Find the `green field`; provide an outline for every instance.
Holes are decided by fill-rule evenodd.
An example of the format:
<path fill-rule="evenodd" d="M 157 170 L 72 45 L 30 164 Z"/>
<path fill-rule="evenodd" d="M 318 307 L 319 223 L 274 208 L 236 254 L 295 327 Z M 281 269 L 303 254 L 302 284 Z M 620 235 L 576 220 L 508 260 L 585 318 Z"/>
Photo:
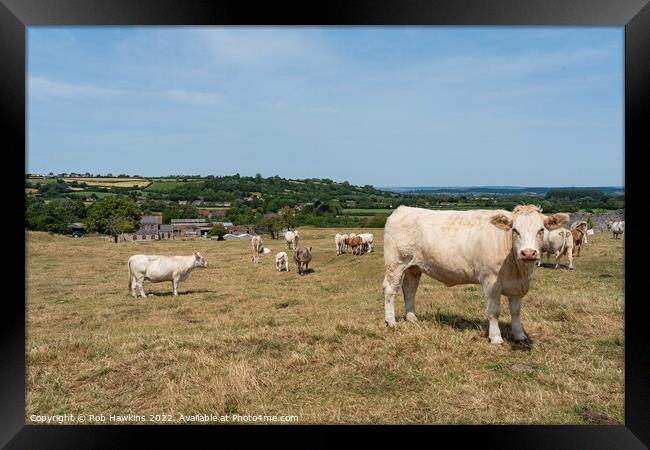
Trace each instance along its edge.
<path fill-rule="evenodd" d="M 343 213 L 348 215 L 355 216 L 372 216 L 380 214 L 384 214 L 388 215 L 392 213 L 393 209 L 366 209 L 351 208 L 347 209 L 343 209 Z"/>
<path fill-rule="evenodd" d="M 199 182 L 195 181 L 181 182 L 183 181 L 153 181 L 145 190 L 149 191 L 158 192 L 168 192 L 173 189 L 180 184 L 186 185 L 191 184 L 199 184 Z"/>
<path fill-rule="evenodd" d="M 487 323 L 480 285 L 447 286 L 423 276 L 417 299 L 418 323 L 401 321 L 391 330 L 384 323 L 382 292 L 383 266 L 383 229 L 373 229 L 376 252 L 359 256 L 334 253 L 334 229 L 300 228 L 301 245 L 313 246 L 312 272 L 300 277 L 292 263 L 289 273 L 277 273 L 274 263 L 275 252 L 287 249 L 282 241 L 264 237 L 264 245 L 273 250 L 256 265 L 250 262 L 250 241 L 177 240 L 111 244 L 99 236 L 76 239 L 39 232 L 27 232 L 27 371 L 26 422 L 32 414 L 169 414 L 177 424 L 179 414 L 237 414 L 297 415 L 300 423 L 410 423 L 555 424 L 624 423 L 624 242 L 602 232 L 590 237 L 573 269 L 537 268 L 530 291 L 522 303 L 522 322 L 531 344 L 516 344 L 512 339 L 507 302 L 503 304 L 500 326 L 506 343 L 492 346 L 487 340 Z M 144 283 L 149 298 L 133 300 L 128 294 L 126 261 L 133 253 L 185 255 L 201 250 L 210 267 L 195 270 L 179 289 L 179 297 L 171 296 L 171 283 Z M 403 319 L 404 305 L 400 295 L 397 302 L 397 316 Z"/>

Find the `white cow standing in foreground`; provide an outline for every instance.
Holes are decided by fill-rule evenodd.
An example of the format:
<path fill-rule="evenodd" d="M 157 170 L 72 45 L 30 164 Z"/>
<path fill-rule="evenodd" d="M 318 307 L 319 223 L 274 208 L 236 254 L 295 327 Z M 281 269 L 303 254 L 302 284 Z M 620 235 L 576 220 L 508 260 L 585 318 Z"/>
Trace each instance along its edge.
<path fill-rule="evenodd" d="M 532 205 L 519 205 L 511 212 L 503 210 L 437 211 L 401 206 L 392 213 L 386 222 L 384 238 L 385 276 L 383 283 L 385 306 L 385 320 L 390 327 L 395 326 L 395 297 L 401 285 L 403 291 L 407 321 L 416 321 L 415 308 L 415 295 L 423 272 L 449 286 L 464 284 L 482 284 L 489 323 L 489 338 L 491 343 L 500 345 L 503 341 L 498 324 L 501 294 L 508 297 L 512 321 L 512 331 L 515 339 L 521 341 L 527 339 L 520 322 L 521 299 L 528 292 L 536 261 L 540 258 L 544 229 L 556 229 L 569 220 L 568 214 L 543 215 L 539 207 Z"/>
<path fill-rule="evenodd" d="M 177 290 L 180 282 L 186 280 L 194 268 L 199 267 L 206 268 L 207 264 L 201 253 L 196 252 L 195 255 L 185 256 L 134 255 L 129 258 L 128 263 L 129 281 L 128 285 L 132 298 L 137 298 L 136 288 L 138 288 L 142 297 L 147 297 L 143 288 L 144 280 L 155 282 L 172 281 L 173 293 L 174 297 L 178 295 Z"/>

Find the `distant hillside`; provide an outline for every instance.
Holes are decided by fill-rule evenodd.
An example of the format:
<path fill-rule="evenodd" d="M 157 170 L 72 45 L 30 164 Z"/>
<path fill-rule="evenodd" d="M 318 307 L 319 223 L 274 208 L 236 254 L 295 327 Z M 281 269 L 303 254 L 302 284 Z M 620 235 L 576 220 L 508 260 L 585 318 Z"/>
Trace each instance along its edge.
<path fill-rule="evenodd" d="M 446 187 L 424 186 L 418 186 L 414 187 L 383 187 L 377 188 L 388 192 L 422 194 L 484 194 L 507 195 L 532 195 L 536 194 L 542 196 L 546 195 L 550 190 L 568 190 L 572 189 L 581 190 L 598 190 L 607 195 L 620 195 L 624 194 L 624 187 L 614 186 L 580 187 L 528 187 L 506 186 L 485 186 L 463 187 Z"/>

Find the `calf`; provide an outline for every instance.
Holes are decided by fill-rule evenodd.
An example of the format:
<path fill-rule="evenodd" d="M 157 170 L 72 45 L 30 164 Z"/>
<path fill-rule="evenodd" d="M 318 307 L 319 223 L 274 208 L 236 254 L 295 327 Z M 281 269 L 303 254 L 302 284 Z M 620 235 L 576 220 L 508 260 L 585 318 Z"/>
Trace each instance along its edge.
<path fill-rule="evenodd" d="M 508 296 L 512 321 L 512 330 L 515 340 L 527 340 L 520 321 L 521 301 L 528 291 L 535 267 L 535 262 L 540 258 L 544 229 L 556 229 L 569 220 L 566 214 L 543 215 L 539 207 L 532 205 L 518 205 L 512 212 L 501 210 L 438 211 L 402 206 L 398 207 L 389 217 L 385 225 L 384 238 L 385 275 L 383 285 L 385 308 L 385 321 L 391 327 L 396 325 L 394 304 L 398 289 L 403 289 L 407 321 L 416 321 L 415 308 L 415 297 L 422 272 L 448 286 L 464 284 L 481 284 L 483 291 L 489 323 L 489 337 L 491 344 L 503 343 L 498 323 L 501 295 Z"/>
<path fill-rule="evenodd" d="M 294 260 L 297 266 L 297 270 L 299 275 L 304 275 L 308 269 L 308 266 L 312 259 L 312 255 L 311 253 L 312 247 L 307 248 L 305 247 L 300 247 L 293 252 Z"/>
<path fill-rule="evenodd" d="M 133 298 L 137 298 L 136 288 L 138 288 L 142 297 L 147 297 L 143 288 L 144 279 L 154 282 L 171 281 L 174 296 L 178 295 L 177 290 L 180 282 L 186 280 L 194 268 L 199 267 L 206 268 L 207 264 L 203 256 L 198 252 L 190 256 L 169 256 L 147 255 L 134 255 L 129 258 L 127 263 L 129 276 L 129 280 L 128 287 Z"/>
<path fill-rule="evenodd" d="M 275 258 L 277 271 L 282 271 L 282 266 L 284 265 L 286 271 L 288 272 L 289 270 L 288 260 L 288 256 L 286 252 L 280 252 L 278 253 L 277 253 Z"/>

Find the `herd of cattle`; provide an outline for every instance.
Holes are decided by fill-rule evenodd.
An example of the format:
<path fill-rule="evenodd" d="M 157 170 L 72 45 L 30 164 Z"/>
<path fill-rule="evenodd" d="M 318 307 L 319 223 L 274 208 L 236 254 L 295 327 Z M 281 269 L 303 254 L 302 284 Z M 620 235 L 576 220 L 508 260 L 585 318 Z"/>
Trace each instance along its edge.
<path fill-rule="evenodd" d="M 388 326 L 395 326 L 395 298 L 400 287 L 403 293 L 407 321 L 416 321 L 415 298 L 422 272 L 448 286 L 464 284 L 480 284 L 483 291 L 489 325 L 488 335 L 491 343 L 498 344 L 503 342 L 498 324 L 501 295 L 508 297 L 512 321 L 511 329 L 516 341 L 526 341 L 527 337 L 520 322 L 521 301 L 528 291 L 535 266 L 541 266 L 543 253 L 547 253 L 547 263 L 553 254 L 557 270 L 561 256 L 567 255 L 569 262 L 568 268 L 573 270 L 573 257 L 579 256 L 582 245 L 587 243 L 587 235 L 594 234 L 585 221 L 575 221 L 568 230 L 562 226 L 570 220 L 568 214 L 560 213 L 544 215 L 540 207 L 533 205 L 518 205 L 512 212 L 503 210 L 438 211 L 402 206 L 398 207 L 388 218 L 384 230 L 384 251 L 385 273 L 383 284 L 385 319 Z M 146 297 L 143 287 L 144 279 L 154 282 L 171 281 L 175 297 L 180 282 L 186 280 L 195 267 L 208 267 L 204 257 L 198 252 L 190 256 L 133 255 L 128 259 L 129 287 L 132 297 L 136 298 L 138 289 L 141 296 Z M 356 234 L 335 234 L 336 255 L 340 255 L 349 250 L 355 255 L 372 252 L 374 236 L 370 233 Z M 291 250 L 299 275 L 305 274 L 312 259 L 312 247 L 299 246 L 299 231 L 286 231 L 284 236 L 287 247 Z M 270 254 L 270 249 L 263 247 L 261 236 L 252 236 L 252 263 L 259 263 L 259 254 Z M 289 255 L 284 251 L 276 254 L 276 271 L 289 271 Z M 624 221 L 607 223 L 615 240 L 625 232 Z"/>

